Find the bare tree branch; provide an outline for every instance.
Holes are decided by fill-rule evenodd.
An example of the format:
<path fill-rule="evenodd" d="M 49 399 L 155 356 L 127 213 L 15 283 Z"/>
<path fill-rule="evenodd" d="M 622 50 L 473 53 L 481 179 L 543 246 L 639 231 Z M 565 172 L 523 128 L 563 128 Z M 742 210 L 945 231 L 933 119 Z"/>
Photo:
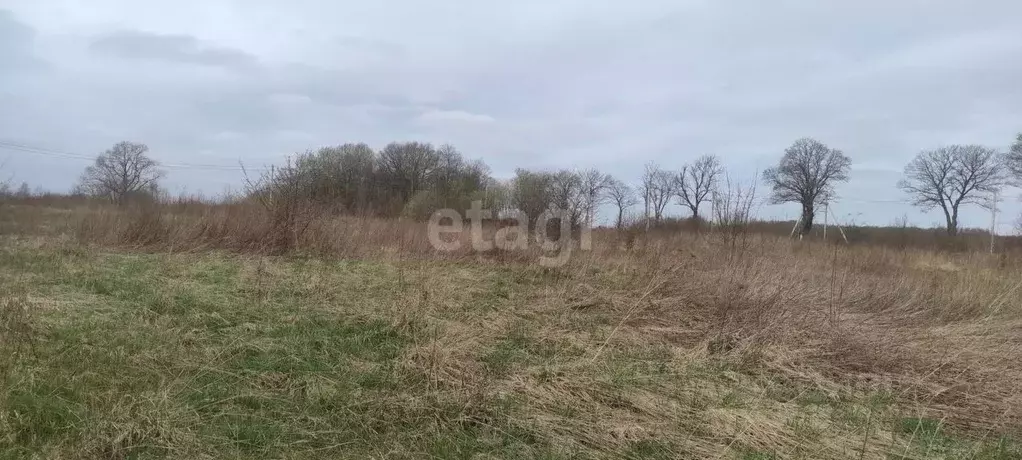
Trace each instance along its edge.
<path fill-rule="evenodd" d="M 1006 162 L 1012 173 L 1017 184 L 1022 184 L 1022 133 L 1017 134 L 1016 141 L 1015 141 L 1006 156 Z"/>

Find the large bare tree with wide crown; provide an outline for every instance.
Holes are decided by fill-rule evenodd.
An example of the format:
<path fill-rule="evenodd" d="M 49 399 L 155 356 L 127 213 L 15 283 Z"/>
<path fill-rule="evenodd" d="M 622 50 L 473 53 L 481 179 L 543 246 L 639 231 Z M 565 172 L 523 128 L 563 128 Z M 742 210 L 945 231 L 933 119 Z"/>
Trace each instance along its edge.
<path fill-rule="evenodd" d="M 986 207 L 993 206 L 992 195 L 1007 183 L 1008 177 L 1005 172 L 1004 157 L 995 150 L 978 145 L 951 145 L 932 150 L 920 152 L 905 168 L 905 178 L 898 182 L 898 186 L 911 196 L 914 205 L 926 210 L 938 207 L 944 212 L 947 225 L 946 230 L 949 235 L 956 235 L 958 231 L 959 207 L 964 204 L 976 204 Z"/>
<path fill-rule="evenodd" d="M 152 195 L 156 192 L 159 181 L 165 173 L 160 169 L 160 163 L 148 156 L 148 147 L 144 144 L 124 141 L 118 143 L 98 156 L 93 165 L 86 168 L 80 179 L 78 190 L 83 193 L 95 196 L 106 197 L 118 204 L 125 204 L 131 196 L 146 194 Z"/>
<path fill-rule="evenodd" d="M 778 166 L 767 169 L 763 174 L 764 180 L 772 189 L 771 201 L 775 204 L 791 202 L 800 204 L 802 209 L 801 216 L 802 227 L 800 232 L 803 236 L 812 229 L 817 207 L 834 198 L 836 183 L 848 181 L 851 161 L 842 151 L 831 148 L 813 138 L 800 138 L 786 149 Z"/>

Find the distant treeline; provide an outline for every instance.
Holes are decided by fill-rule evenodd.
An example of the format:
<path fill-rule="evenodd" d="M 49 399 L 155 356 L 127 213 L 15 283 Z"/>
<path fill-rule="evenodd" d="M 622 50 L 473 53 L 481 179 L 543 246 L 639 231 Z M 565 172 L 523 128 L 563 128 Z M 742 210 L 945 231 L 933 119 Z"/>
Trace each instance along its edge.
<path fill-rule="evenodd" d="M 350 143 L 294 154 L 281 166 L 244 170 L 245 189 L 236 195 L 220 197 L 220 202 L 257 201 L 278 220 L 288 226 L 310 214 L 325 212 L 368 217 L 427 219 L 439 209 L 467 210 L 477 201 L 497 219 L 522 212 L 532 223 L 547 211 L 556 210 L 569 217 L 573 226 L 596 223 L 599 209 L 613 209 L 612 221 L 618 229 L 636 223 L 644 229 L 670 227 L 672 219 L 665 211 L 672 202 L 689 210 L 686 225 L 700 229 L 709 221 L 748 222 L 755 185 L 733 183 L 715 155 L 704 155 L 670 170 L 649 162 L 635 185 L 595 169 L 516 170 L 513 178 L 502 180 L 493 177 L 490 168 L 481 160 L 467 158 L 453 146 L 414 142 L 392 142 L 377 150 L 364 143 Z M 1013 177 L 1022 178 L 1022 134 L 1009 154 L 976 145 L 953 145 L 919 153 L 906 167 L 905 177 L 898 184 L 921 209 L 940 209 L 948 220 L 943 241 L 957 241 L 959 206 L 989 206 L 991 195 L 1012 183 Z M 759 178 L 770 189 L 767 198 L 771 203 L 798 203 L 801 207 L 800 219 L 788 229 L 771 229 L 772 233 L 798 234 L 804 238 L 821 233 L 817 214 L 836 198 L 835 184 L 848 181 L 852 160 L 843 152 L 810 138 L 801 138 L 786 149 L 775 167 L 767 168 Z M 72 194 L 108 200 L 119 205 L 142 201 L 174 202 L 160 189 L 164 173 L 159 162 L 150 157 L 145 143 L 121 142 L 102 153 L 84 171 Z M 935 233 L 902 225 L 888 228 L 856 227 L 844 229 L 848 241 L 883 239 L 905 247 L 924 240 L 936 245 Z M 25 199 L 35 196 L 26 183 L 17 188 L 0 183 L 0 194 Z M 961 230 L 969 240 L 979 232 Z M 699 213 L 708 203 L 712 216 Z"/>

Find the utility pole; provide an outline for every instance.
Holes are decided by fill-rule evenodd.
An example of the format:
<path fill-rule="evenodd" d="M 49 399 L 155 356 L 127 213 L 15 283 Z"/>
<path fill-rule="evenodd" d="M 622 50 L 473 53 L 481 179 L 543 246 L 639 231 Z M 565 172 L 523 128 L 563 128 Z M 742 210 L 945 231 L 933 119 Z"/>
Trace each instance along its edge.
<path fill-rule="evenodd" d="M 648 183 L 645 186 L 644 204 L 645 212 L 645 231 L 648 233 L 650 227 L 649 210 L 650 192 Z"/>
<path fill-rule="evenodd" d="M 999 197 L 998 194 L 998 190 L 993 191 L 993 201 L 991 209 L 992 215 L 990 231 L 990 253 L 993 254 L 995 247 L 996 230 L 997 220 L 996 222 L 997 214 L 997 206 Z"/>
<path fill-rule="evenodd" d="M 849 242 L 845 233 L 838 219 L 835 216 L 835 224 L 837 227 L 846 245 L 850 243 Z"/>
<path fill-rule="evenodd" d="M 829 215 L 829 202 L 828 200 L 825 204 L 824 228 L 823 233 L 823 241 L 826 242 L 827 236 L 828 223 Z"/>
<path fill-rule="evenodd" d="M 716 209 L 717 201 L 717 197 L 716 190 L 713 190 L 711 194 L 710 207 L 710 212 L 707 220 L 709 227 L 710 232 L 712 232 L 715 226 L 715 220 L 717 216 L 717 207 Z"/>
<path fill-rule="evenodd" d="M 789 238 L 793 238 L 797 228 L 802 221 L 802 215 L 800 212 L 799 216 L 795 222 L 795 223 L 789 236 Z M 800 238 L 801 240 L 801 236 L 800 234 Z"/>

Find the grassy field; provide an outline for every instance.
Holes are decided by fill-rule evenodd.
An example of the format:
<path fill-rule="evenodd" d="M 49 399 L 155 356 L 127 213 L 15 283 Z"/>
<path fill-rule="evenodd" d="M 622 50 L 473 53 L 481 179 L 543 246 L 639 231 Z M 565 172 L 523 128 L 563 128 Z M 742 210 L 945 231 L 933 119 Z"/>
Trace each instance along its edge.
<path fill-rule="evenodd" d="M 756 459 L 793 458 L 1022 459 L 1019 383 L 1022 379 L 1022 268 L 993 257 L 828 246 L 752 236 L 742 244 L 713 236 L 667 235 L 624 245 L 610 232 L 598 234 L 593 252 L 578 254 L 567 267 L 552 269 L 497 253 L 439 258 L 384 248 L 360 257 L 269 256 L 235 251 L 174 251 L 87 244 L 68 237 L 6 236 L 0 246 L 0 458 L 693 458 Z"/>

